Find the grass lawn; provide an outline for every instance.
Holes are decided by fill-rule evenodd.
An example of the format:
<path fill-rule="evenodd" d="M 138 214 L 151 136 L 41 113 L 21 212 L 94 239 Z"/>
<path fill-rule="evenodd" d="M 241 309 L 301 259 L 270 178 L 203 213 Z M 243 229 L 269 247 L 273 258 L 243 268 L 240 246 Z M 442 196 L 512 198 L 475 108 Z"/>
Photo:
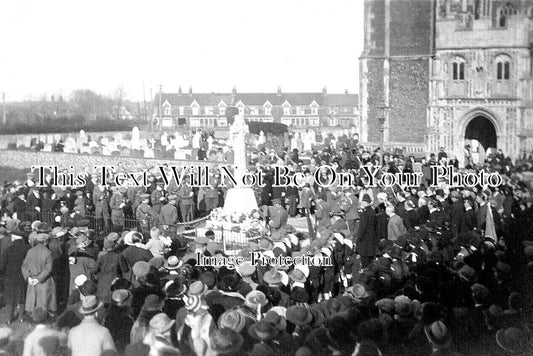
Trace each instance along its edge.
<path fill-rule="evenodd" d="M 10 167 L 8 167 L 0 165 L 0 184 L 3 184 L 5 181 L 12 182 L 15 180 L 25 181 L 26 177 L 26 173 L 30 172 L 30 168 L 24 169 L 18 169 Z"/>

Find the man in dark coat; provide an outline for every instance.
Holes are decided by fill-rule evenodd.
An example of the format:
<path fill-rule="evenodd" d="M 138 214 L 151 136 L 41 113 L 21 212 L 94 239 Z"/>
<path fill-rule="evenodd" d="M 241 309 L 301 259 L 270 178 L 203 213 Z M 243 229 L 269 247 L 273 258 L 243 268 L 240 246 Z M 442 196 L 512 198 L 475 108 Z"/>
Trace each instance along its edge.
<path fill-rule="evenodd" d="M 331 210 L 331 207 L 328 202 L 324 200 L 319 196 L 317 196 L 315 202 L 315 216 L 318 226 L 328 228 L 332 226 L 330 214 Z"/>
<path fill-rule="evenodd" d="M 136 262 L 141 261 L 149 262 L 153 256 L 150 251 L 140 247 L 135 246 L 136 243 L 140 243 L 142 240 L 142 235 L 137 232 L 129 232 L 125 237 L 125 244 L 128 245 L 121 253 L 125 260 L 128 268 L 128 275 L 124 277 L 132 283 L 133 279 L 132 269 Z"/>
<path fill-rule="evenodd" d="M 31 187 L 27 195 L 26 209 L 27 219 L 31 221 L 40 220 L 41 204 L 41 198 L 38 188 Z"/>
<path fill-rule="evenodd" d="M 24 192 L 20 190 L 16 193 L 16 197 L 13 202 L 13 214 L 14 212 L 13 218 L 23 221 L 27 220 L 26 217 L 26 207 L 27 203 Z"/>
<path fill-rule="evenodd" d="M 161 208 L 159 215 L 159 222 L 162 227 L 164 232 L 168 235 L 172 235 L 176 231 L 177 227 L 176 224 L 178 220 L 178 211 L 176 207 L 176 203 L 177 197 L 176 195 L 169 195 L 168 198 L 168 203 L 164 204 Z"/>
<path fill-rule="evenodd" d="M 55 227 L 50 234 L 50 239 L 48 243 L 48 247 L 52 254 L 52 270 L 51 274 L 56 282 L 56 295 L 58 306 L 62 306 L 67 303 L 69 292 L 69 286 L 66 285 L 65 280 L 70 277 L 67 272 L 68 261 L 66 251 L 66 231 L 60 227 Z"/>
<path fill-rule="evenodd" d="M 452 191 L 451 194 L 452 204 L 451 217 L 450 221 L 452 234 L 455 239 L 459 234 L 468 232 L 467 230 L 465 218 L 464 205 L 458 191 Z"/>
<path fill-rule="evenodd" d="M 362 210 L 360 213 L 360 221 L 358 229 L 356 252 L 361 256 L 362 266 L 364 269 L 370 264 L 376 253 L 377 245 L 375 230 L 375 212 L 371 205 L 371 199 L 369 195 L 365 194 L 360 202 Z"/>
<path fill-rule="evenodd" d="M 193 198 L 194 196 L 194 192 L 192 188 L 189 184 L 188 179 L 184 179 L 183 185 L 181 187 L 179 191 L 179 204 L 180 208 L 181 218 L 183 222 L 188 222 L 194 219 L 194 202 Z"/>
<path fill-rule="evenodd" d="M 24 304 L 26 292 L 26 282 L 21 272 L 21 268 L 27 253 L 30 248 L 29 244 L 26 243 L 22 237 L 22 231 L 14 230 L 10 237 L 3 237 L 12 239 L 12 242 L 1 257 L 0 262 L 0 275 L 3 276 L 4 284 L 4 299 L 7 309 L 8 323 L 11 323 L 15 317 L 14 312 L 17 305 L 19 309 L 19 317 L 22 317 L 24 310 Z"/>
<path fill-rule="evenodd" d="M 473 208 L 474 202 L 470 199 L 466 199 L 464 200 L 465 212 L 465 220 L 468 231 L 472 231 L 473 229 L 477 227 L 477 219 L 476 214 Z"/>
<path fill-rule="evenodd" d="M 357 197 L 353 195 L 353 191 L 351 187 L 347 187 L 343 189 L 345 194 L 341 206 L 341 210 L 343 210 L 345 214 L 345 219 L 349 229 L 352 238 L 356 238 L 357 227 L 359 216 L 358 210 L 359 202 Z"/>

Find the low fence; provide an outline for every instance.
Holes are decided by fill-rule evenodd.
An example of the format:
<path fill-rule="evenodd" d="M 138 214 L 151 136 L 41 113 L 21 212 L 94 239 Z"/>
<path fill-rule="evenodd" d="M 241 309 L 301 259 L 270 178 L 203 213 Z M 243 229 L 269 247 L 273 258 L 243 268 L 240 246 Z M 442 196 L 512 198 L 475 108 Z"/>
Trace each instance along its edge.
<path fill-rule="evenodd" d="M 391 152 L 406 155 L 423 156 L 427 154 L 426 147 L 424 143 L 413 143 L 391 142 L 384 142 L 384 148 L 385 152 Z M 369 151 L 373 151 L 381 146 L 381 143 L 371 142 L 361 143 L 365 149 Z"/>
<path fill-rule="evenodd" d="M 27 211 L 18 214 L 17 218 L 22 221 L 39 221 L 48 223 L 51 226 L 60 226 L 65 227 L 71 225 L 78 227 L 86 227 L 95 231 L 98 238 L 102 239 L 108 234 L 112 232 L 118 232 L 135 229 L 147 235 L 153 226 L 160 229 L 164 235 L 173 238 L 179 235 L 186 237 L 191 243 L 199 236 L 204 236 L 209 229 L 201 226 L 210 216 L 206 216 L 187 222 L 180 222 L 170 225 L 165 225 L 154 219 L 152 220 L 141 221 L 129 216 L 113 220 L 109 217 L 103 218 L 88 214 L 84 215 L 74 214 L 63 214 L 56 212 L 47 212 Z M 214 234 L 213 242 L 219 244 L 221 250 L 230 255 L 234 255 L 251 244 L 258 242 L 258 238 L 248 238 L 246 233 L 226 230 L 212 230 Z"/>
<path fill-rule="evenodd" d="M 228 255 L 235 255 L 244 249 L 246 249 L 253 243 L 258 243 L 259 237 L 248 237 L 246 233 L 228 230 L 211 230 L 214 232 L 214 236 L 213 240 L 220 245 L 221 249 Z M 196 236 L 204 236 L 206 232 L 211 229 L 199 227 L 195 229 Z"/>

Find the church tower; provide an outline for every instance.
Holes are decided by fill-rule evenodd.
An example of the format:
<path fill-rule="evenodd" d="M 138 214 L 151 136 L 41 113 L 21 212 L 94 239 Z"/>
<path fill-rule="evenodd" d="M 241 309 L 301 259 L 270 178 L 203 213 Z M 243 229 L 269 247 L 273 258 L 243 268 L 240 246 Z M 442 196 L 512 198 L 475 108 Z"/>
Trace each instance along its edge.
<path fill-rule="evenodd" d="M 379 143 L 381 138 L 379 117 L 385 115 L 384 130 L 385 143 L 397 147 L 413 145 L 422 149 L 424 143 L 429 93 L 429 70 L 431 58 L 434 53 L 434 14 L 435 2 L 431 0 L 365 0 L 364 49 L 360 57 L 360 90 L 361 136 L 362 142 Z M 382 110 L 383 105 L 389 109 Z"/>

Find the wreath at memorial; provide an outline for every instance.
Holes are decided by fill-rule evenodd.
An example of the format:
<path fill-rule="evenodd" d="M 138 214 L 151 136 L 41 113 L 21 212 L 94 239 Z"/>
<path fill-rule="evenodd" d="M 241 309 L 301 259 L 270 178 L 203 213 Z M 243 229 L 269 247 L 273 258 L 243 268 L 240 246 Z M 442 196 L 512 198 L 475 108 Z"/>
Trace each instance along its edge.
<path fill-rule="evenodd" d="M 243 213 L 238 214 L 225 212 L 223 208 L 215 208 L 211 213 L 208 220 L 206 222 L 206 227 L 215 230 L 220 230 L 244 233 L 247 238 L 255 238 L 260 237 L 262 233 L 265 229 L 265 225 L 260 213 L 257 209 L 252 210 L 249 214 Z"/>

